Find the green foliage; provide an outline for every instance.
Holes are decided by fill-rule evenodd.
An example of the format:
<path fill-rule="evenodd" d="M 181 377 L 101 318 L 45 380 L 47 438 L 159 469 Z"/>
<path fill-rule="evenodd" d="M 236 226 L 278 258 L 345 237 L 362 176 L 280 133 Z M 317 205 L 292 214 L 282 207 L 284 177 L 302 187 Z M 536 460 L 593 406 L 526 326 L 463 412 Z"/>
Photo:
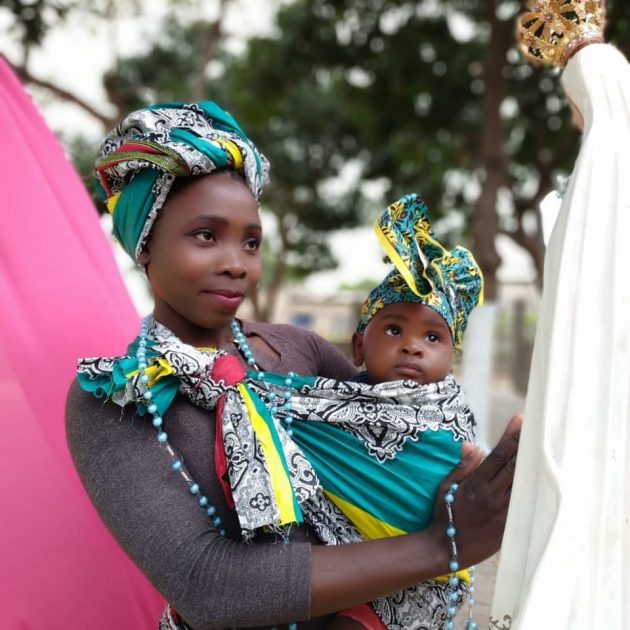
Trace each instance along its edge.
<path fill-rule="evenodd" d="M 19 41 L 25 49 L 41 43 L 47 31 L 75 7 L 75 2 L 61 1 L 56 2 L 49 0 L 0 0 L 0 12 L 10 12 L 13 24 L 12 30 L 18 34 Z"/>

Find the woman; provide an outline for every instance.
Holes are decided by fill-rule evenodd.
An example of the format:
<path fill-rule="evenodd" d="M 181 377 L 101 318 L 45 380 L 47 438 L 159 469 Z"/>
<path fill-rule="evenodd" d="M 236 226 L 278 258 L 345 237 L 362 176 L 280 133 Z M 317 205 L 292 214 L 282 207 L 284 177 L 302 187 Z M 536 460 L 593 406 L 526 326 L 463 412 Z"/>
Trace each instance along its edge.
<path fill-rule="evenodd" d="M 164 627 L 182 622 L 194 629 L 296 624 L 301 628 L 323 628 L 336 611 L 369 601 L 446 572 L 451 558 L 446 512 L 440 499 L 433 523 L 427 530 L 402 536 L 334 547 L 322 546 L 308 527 L 302 525 L 274 534 L 255 534 L 251 545 L 241 541 L 241 527 L 216 470 L 223 450 L 230 451 L 226 434 L 215 451 L 216 428 L 213 414 L 202 407 L 215 395 L 204 376 L 217 366 L 205 364 L 202 371 L 187 368 L 204 360 L 203 352 L 190 356 L 174 353 L 181 386 L 163 416 L 155 404 L 151 423 L 135 414 L 136 406 L 126 404 L 129 387 L 107 390 L 111 400 L 102 401 L 75 383 L 69 394 L 67 413 L 68 442 L 79 474 L 99 513 L 120 544 L 178 613 L 165 616 Z M 261 370 L 348 379 L 355 370 L 337 351 L 314 334 L 293 327 L 243 322 L 234 319 L 244 297 L 257 285 L 262 269 L 260 246 L 262 236 L 257 200 L 267 175 L 267 164 L 231 116 L 210 102 L 154 106 L 132 114 L 105 139 L 96 171 L 114 221 L 114 233 L 125 248 L 146 271 L 155 299 L 154 319 L 141 330 L 147 341 L 130 348 L 134 370 L 121 376 L 145 393 L 159 380 L 155 363 L 146 367 L 155 340 L 176 338 L 188 346 L 222 348 L 244 366 L 256 363 Z M 444 484 L 467 477 L 456 497 L 455 512 L 459 558 L 464 567 L 479 561 L 498 550 L 504 525 L 515 459 L 518 422 L 513 422 L 498 448 L 476 471 L 479 455 L 471 449 Z M 94 360 L 80 363 L 83 386 L 113 372 L 111 360 Z M 256 481 L 254 467 L 241 470 L 234 458 L 227 469 L 231 479 Z M 262 492 L 258 504 L 262 513 L 270 507 Z M 181 480 L 182 460 L 189 492 Z"/>

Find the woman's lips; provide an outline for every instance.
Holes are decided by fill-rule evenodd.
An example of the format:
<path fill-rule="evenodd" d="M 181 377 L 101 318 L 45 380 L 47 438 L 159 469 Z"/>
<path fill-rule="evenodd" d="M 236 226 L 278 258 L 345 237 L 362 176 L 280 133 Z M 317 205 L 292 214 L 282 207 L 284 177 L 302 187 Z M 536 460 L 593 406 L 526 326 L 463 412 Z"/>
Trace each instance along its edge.
<path fill-rule="evenodd" d="M 244 294 L 239 292 L 224 290 L 204 290 L 202 293 L 209 296 L 219 305 L 232 309 L 236 309 L 240 305 L 244 298 Z"/>

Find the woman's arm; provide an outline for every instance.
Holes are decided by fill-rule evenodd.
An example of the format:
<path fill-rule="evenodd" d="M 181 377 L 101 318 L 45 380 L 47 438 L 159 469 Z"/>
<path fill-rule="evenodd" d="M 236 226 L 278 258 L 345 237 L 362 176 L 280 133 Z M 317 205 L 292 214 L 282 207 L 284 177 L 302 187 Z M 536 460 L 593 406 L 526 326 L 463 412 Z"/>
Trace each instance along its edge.
<path fill-rule="evenodd" d="M 171 470 L 169 458 L 157 442 L 154 431 L 144 420 L 124 414 L 119 408 L 88 395 L 75 385 L 68 400 L 67 426 L 69 446 L 83 482 L 106 525 L 130 557 L 192 627 L 196 629 L 262 625 L 309 619 L 356 605 L 445 572 L 449 560 L 444 518 L 422 533 L 337 547 L 326 547 L 300 542 L 291 545 L 240 543 L 238 523 L 224 501 L 213 470 L 212 453 L 214 417 L 182 399 L 175 403 L 164 421 L 172 444 L 182 453 L 185 444 L 191 447 L 184 452 L 187 466 L 221 516 L 229 537 L 223 538 L 187 491 L 182 478 Z M 491 554 L 498 548 L 505 515 L 495 516 L 492 528 L 488 504 L 498 491 L 505 498 L 510 475 L 501 473 L 498 459 L 489 458 L 488 463 L 497 462 L 492 476 L 487 462 L 461 486 L 456 504 L 457 527 L 463 534 L 457 537 L 463 563 L 473 563 Z"/>
<path fill-rule="evenodd" d="M 313 549 L 311 612 L 314 617 L 373 600 L 406 587 L 448 572 L 450 546 L 446 534 L 447 520 L 443 496 L 451 482 L 460 482 L 453 510 L 456 529 L 459 560 L 462 567 L 472 565 L 489 557 L 499 549 L 505 525 L 514 470 L 522 417 L 514 416 L 499 443 L 479 467 L 479 451 L 474 448 L 465 453 L 461 462 L 444 481 L 437 497 L 433 523 L 424 531 L 391 538 L 375 540 L 338 547 L 321 547 Z"/>

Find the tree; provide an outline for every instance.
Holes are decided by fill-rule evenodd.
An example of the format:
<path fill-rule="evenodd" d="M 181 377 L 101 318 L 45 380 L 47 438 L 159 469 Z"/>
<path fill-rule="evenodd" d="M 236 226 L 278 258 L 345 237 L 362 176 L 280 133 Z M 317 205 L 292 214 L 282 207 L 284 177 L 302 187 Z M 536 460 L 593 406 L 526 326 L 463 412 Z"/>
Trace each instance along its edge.
<path fill-rule="evenodd" d="M 269 316 L 276 290 L 287 273 L 297 278 L 335 264 L 326 245 L 329 230 L 354 225 L 374 205 L 381 207 L 407 191 L 422 192 L 434 218 L 445 217 L 442 227 L 451 227 L 451 241 L 469 241 L 486 275 L 486 296 L 496 298 L 496 270 L 500 261 L 494 246 L 497 234 L 506 234 L 529 252 L 540 273 L 544 257 L 538 203 L 552 187 L 555 174 L 569 171 L 579 138 L 571 127 L 557 83 L 558 72 L 524 64 L 514 45 L 513 21 L 522 4 L 514 0 L 297 0 L 279 9 L 274 36 L 250 40 L 242 56 L 227 53 L 223 18 L 230 0 L 221 0 L 216 21 L 182 20 L 177 12 L 168 17 L 158 39 L 145 54 L 118 60 L 104 79 L 108 95 L 120 113 L 155 100 L 186 100 L 206 94 L 226 104 L 272 161 L 272 181 L 265 206 L 276 215 L 277 237 L 269 251 L 268 304 L 258 304 L 258 316 Z M 609 0 L 611 41 L 628 41 L 630 6 L 618 0 Z M 102 0 L 106 8 L 114 0 Z"/>

